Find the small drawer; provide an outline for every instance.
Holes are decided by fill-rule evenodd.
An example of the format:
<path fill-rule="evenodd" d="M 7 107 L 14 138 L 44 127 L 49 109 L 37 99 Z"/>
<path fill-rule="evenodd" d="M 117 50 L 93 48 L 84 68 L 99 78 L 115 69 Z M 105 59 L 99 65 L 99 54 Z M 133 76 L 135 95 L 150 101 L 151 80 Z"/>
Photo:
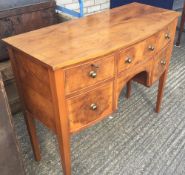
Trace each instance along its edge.
<path fill-rule="evenodd" d="M 67 100 L 68 112 L 71 133 L 79 130 L 99 120 L 109 114 L 112 113 L 113 99 L 113 82 L 111 81 L 112 82 L 108 82 L 102 86 L 84 94 L 79 95 L 75 97 L 73 97 Z"/>
<path fill-rule="evenodd" d="M 157 49 L 160 50 L 166 46 L 168 45 L 168 44 L 171 40 L 172 37 L 173 39 L 174 27 L 174 23 L 171 24 L 166 27 L 161 31 L 160 30 L 159 35 L 157 41 Z"/>
<path fill-rule="evenodd" d="M 155 35 L 145 40 L 130 47 L 121 51 L 120 54 L 120 58 L 118 60 L 118 72 L 121 72 L 129 68 L 134 68 L 132 67 L 138 64 L 146 61 L 152 57 L 156 52 L 156 41 L 157 35 Z"/>
<path fill-rule="evenodd" d="M 120 56 L 118 60 L 118 71 L 119 73 L 137 64 L 141 61 L 142 61 L 142 51 L 140 51 L 144 49 L 137 49 L 139 48 L 141 44 L 137 44 L 135 45 L 134 45 L 126 49 L 121 51 L 120 54 Z"/>
<path fill-rule="evenodd" d="M 78 66 L 73 67 L 65 70 L 65 86 L 66 94 L 69 94 L 82 88 L 89 87 L 87 86 L 93 85 L 103 80 L 105 80 L 113 77 L 114 75 L 114 57 L 115 56 L 111 55 L 97 60 L 82 64 Z"/>
<path fill-rule="evenodd" d="M 143 55 L 144 59 L 151 58 L 157 51 L 157 44 L 156 46 L 158 34 L 157 34 L 153 35 L 153 36 L 149 38 L 144 41 L 144 48 Z"/>
<path fill-rule="evenodd" d="M 160 78 L 160 77 L 165 70 L 169 60 L 168 61 L 167 55 L 167 51 L 168 47 L 167 47 L 163 49 L 162 49 L 154 59 L 154 64 L 152 76 L 152 81 L 153 83 Z"/>

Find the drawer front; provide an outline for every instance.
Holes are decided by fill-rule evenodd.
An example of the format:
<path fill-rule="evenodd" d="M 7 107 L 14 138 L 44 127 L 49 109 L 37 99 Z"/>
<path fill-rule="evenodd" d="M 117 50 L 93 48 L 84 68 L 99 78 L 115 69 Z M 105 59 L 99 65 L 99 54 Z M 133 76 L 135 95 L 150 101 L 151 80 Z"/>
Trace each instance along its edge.
<path fill-rule="evenodd" d="M 151 58 L 155 53 L 156 55 L 157 49 L 157 41 L 158 33 L 153 36 L 149 38 L 144 41 L 144 46 L 143 57 L 144 59 Z"/>
<path fill-rule="evenodd" d="M 172 36 L 173 38 L 174 32 L 173 34 L 174 30 L 174 23 L 169 24 L 167 27 L 165 27 L 160 33 L 159 31 L 159 35 L 157 41 L 157 49 L 160 50 L 166 46 L 167 46 L 167 45 L 171 40 Z"/>
<path fill-rule="evenodd" d="M 93 61 L 87 63 L 71 68 L 65 70 L 65 86 L 66 94 L 70 94 L 70 93 L 80 89 L 83 88 L 93 85 L 103 80 L 105 80 L 114 76 L 114 56 L 112 55 L 107 57 L 106 57 Z"/>
<path fill-rule="evenodd" d="M 152 77 L 152 82 L 154 82 L 159 79 L 162 74 L 165 70 L 169 60 L 168 61 L 167 55 L 167 51 L 168 47 L 164 48 L 157 54 L 157 55 L 154 59 L 154 65 Z"/>
<path fill-rule="evenodd" d="M 118 60 L 118 72 L 121 72 L 138 64 L 146 61 L 152 57 L 156 52 L 156 45 L 157 35 L 155 35 L 145 40 L 130 47 L 126 49 L 121 51 L 120 54 L 120 58 Z"/>
<path fill-rule="evenodd" d="M 67 102 L 69 117 L 71 133 L 79 130 L 89 125 L 97 120 L 102 118 L 111 113 L 112 113 L 113 99 L 113 82 L 107 82 L 106 84 L 91 91 L 81 95 L 68 99 Z"/>

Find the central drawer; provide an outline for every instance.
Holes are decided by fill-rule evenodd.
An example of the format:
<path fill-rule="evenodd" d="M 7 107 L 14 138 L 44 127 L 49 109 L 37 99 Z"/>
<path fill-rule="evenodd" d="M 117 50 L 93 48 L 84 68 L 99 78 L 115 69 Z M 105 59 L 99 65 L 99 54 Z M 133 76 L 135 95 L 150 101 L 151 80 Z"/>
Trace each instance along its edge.
<path fill-rule="evenodd" d="M 79 90 L 83 88 L 87 88 L 87 87 L 95 84 L 99 82 L 113 77 L 114 75 L 114 55 L 110 55 L 110 56 L 100 58 L 100 59 L 95 60 L 76 66 L 65 70 L 65 90 L 67 95 L 75 91 Z"/>
<path fill-rule="evenodd" d="M 120 56 L 118 60 L 118 73 L 119 73 L 129 68 L 133 68 L 136 65 L 144 62 L 148 60 L 146 59 L 149 59 L 156 53 L 157 43 L 158 34 L 156 34 L 149 38 L 130 47 L 121 51 L 120 52 Z"/>
<path fill-rule="evenodd" d="M 71 98 L 67 100 L 68 113 L 71 133 L 88 126 L 93 123 L 112 113 L 113 101 L 113 83 L 114 82 L 110 81 L 101 86 L 89 92 Z"/>

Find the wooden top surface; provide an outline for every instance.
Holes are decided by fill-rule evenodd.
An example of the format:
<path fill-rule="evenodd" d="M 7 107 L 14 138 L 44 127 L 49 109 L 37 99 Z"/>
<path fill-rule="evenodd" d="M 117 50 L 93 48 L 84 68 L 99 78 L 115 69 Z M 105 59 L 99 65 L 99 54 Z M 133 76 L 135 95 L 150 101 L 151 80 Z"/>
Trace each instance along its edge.
<path fill-rule="evenodd" d="M 175 19 L 179 14 L 179 13 L 172 11 L 154 7 L 137 3 L 131 3 L 131 4 L 119 7 L 79 19 L 73 20 L 59 24 L 44 28 L 16 36 L 4 39 L 5 42 L 14 47 L 32 56 L 37 61 L 53 69 L 54 70 L 59 68 L 68 66 L 97 57 L 105 55 L 122 48 L 126 47 L 146 38 L 159 31 Z"/>

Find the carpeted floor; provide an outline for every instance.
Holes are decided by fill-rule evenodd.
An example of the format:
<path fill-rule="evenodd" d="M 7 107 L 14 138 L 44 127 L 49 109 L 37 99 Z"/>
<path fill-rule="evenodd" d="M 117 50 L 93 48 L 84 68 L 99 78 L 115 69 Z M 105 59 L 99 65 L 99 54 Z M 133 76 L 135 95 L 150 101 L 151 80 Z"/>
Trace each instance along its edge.
<path fill-rule="evenodd" d="M 125 99 L 124 94 L 124 90 L 120 97 L 119 104 L 119 110 L 110 117 L 76 135 L 72 136 L 71 141 L 72 163 L 72 171 L 73 175 L 158 175 L 185 175 L 185 37 L 183 35 L 182 46 L 178 48 L 174 46 L 174 50 L 164 96 L 162 108 L 160 114 L 155 114 L 154 109 L 156 99 L 157 83 L 149 89 L 135 83 L 133 85 L 133 92 L 130 99 Z M 41 146 L 42 154 L 42 160 L 38 163 L 34 161 L 33 155 L 30 144 L 24 121 L 21 113 L 14 116 L 16 129 L 20 143 L 27 175 L 57 175 L 62 174 L 62 171 L 56 138 L 50 131 L 40 124 L 36 123 Z"/>

